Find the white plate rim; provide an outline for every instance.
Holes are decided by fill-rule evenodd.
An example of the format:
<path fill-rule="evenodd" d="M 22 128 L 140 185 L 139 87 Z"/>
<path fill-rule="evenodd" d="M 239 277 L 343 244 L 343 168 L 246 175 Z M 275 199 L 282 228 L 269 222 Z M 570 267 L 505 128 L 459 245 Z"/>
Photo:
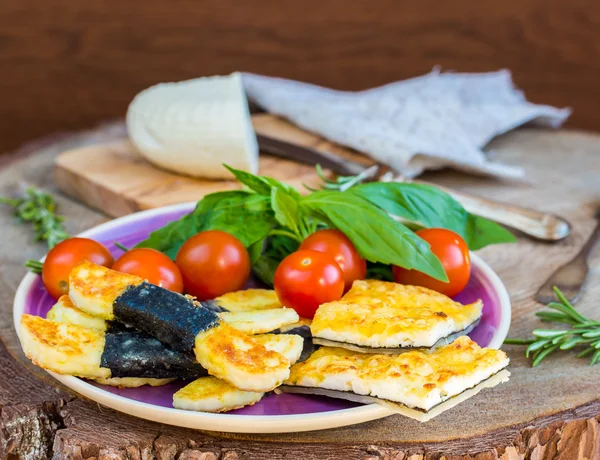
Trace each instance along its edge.
<path fill-rule="evenodd" d="M 377 404 L 370 404 L 353 408 L 325 412 L 289 415 L 245 415 L 204 413 L 164 407 L 130 399 L 101 389 L 80 378 L 57 374 L 51 371 L 46 371 L 65 386 L 84 396 L 112 409 L 147 420 L 187 428 L 235 433 L 277 433 L 309 431 L 333 428 L 361 423 L 385 417 L 394 414 L 390 410 Z M 500 348 L 508 333 L 511 320 L 511 302 L 506 288 L 498 276 L 478 255 L 471 253 L 472 264 L 484 273 L 489 280 L 499 299 L 501 314 L 501 321 L 488 347 L 493 348 Z M 177 211 L 191 211 L 196 203 L 189 202 L 139 212 L 108 221 L 81 233 L 76 236 L 93 237 L 95 233 L 147 218 Z M 19 285 L 15 295 L 13 307 L 13 318 L 15 330 L 19 336 L 19 324 L 25 308 L 27 293 L 38 277 L 32 273 L 27 273 Z"/>

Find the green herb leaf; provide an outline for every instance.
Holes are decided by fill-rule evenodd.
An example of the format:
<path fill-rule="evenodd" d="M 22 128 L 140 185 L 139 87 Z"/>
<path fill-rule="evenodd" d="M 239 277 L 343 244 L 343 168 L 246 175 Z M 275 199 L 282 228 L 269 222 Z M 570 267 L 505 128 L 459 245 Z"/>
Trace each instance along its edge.
<path fill-rule="evenodd" d="M 274 274 L 279 264 L 285 257 L 298 249 L 299 241 L 285 236 L 278 235 L 267 238 L 263 253 L 256 260 L 253 264 L 253 272 L 259 279 L 269 286 L 273 287 L 273 282 Z"/>
<path fill-rule="evenodd" d="M 273 285 L 274 274 L 280 262 L 277 260 L 272 258 L 265 255 L 261 255 L 253 264 L 252 270 L 255 275 L 264 283 L 271 288 Z"/>
<path fill-rule="evenodd" d="M 429 228 L 434 227 L 446 228 L 454 231 L 463 237 L 471 250 L 476 250 L 491 244 L 514 242 L 515 238 L 508 230 L 496 223 L 485 218 L 468 213 L 459 202 L 446 193 L 436 187 L 424 184 L 393 182 L 373 182 L 354 186 L 349 191 L 372 203 L 388 213 L 420 226 Z"/>
<path fill-rule="evenodd" d="M 22 222 L 30 222 L 33 228 L 35 235 L 35 241 L 46 241 L 49 249 L 70 236 L 66 231 L 62 223 L 64 218 L 56 213 L 56 202 L 53 196 L 33 187 L 29 187 L 25 192 L 24 197 L 12 199 L 4 198 L 0 198 L 0 204 L 8 205 L 14 208 L 14 215 Z"/>
<path fill-rule="evenodd" d="M 270 207 L 270 198 L 246 191 L 228 191 L 209 194 L 199 201 L 194 211 L 178 220 L 150 234 L 147 239 L 139 243 L 136 247 L 150 247 L 163 252 L 173 259 L 185 241 L 200 231 L 211 230 L 221 230 L 236 236 L 248 248 L 257 242 L 265 239 L 276 223 L 273 213 Z"/>
<path fill-rule="evenodd" d="M 532 333 L 537 338 L 524 340 L 518 339 L 506 339 L 504 343 L 522 345 L 528 345 L 525 353 L 527 358 L 533 353 L 532 367 L 537 366 L 543 359 L 556 350 L 570 350 L 580 346 L 587 347 L 577 354 L 578 358 L 594 353 L 591 361 L 592 365 L 600 360 L 600 322 L 589 319 L 578 313 L 557 287 L 555 289 L 559 302 L 550 302 L 547 307 L 557 311 L 543 311 L 535 314 L 544 321 L 573 325 L 570 329 L 564 330 L 535 329 Z"/>
<path fill-rule="evenodd" d="M 270 195 L 271 191 L 272 185 L 268 179 L 264 177 L 259 176 L 240 170 L 231 167 L 227 165 L 224 165 L 235 177 L 239 182 L 245 185 L 252 190 L 262 195 Z"/>
<path fill-rule="evenodd" d="M 559 348 L 562 350 L 568 350 L 575 347 L 576 346 L 580 343 L 580 338 L 576 337 L 572 337 L 572 338 L 567 340 L 561 344 Z"/>
<path fill-rule="evenodd" d="M 279 224 L 290 229 L 294 234 L 300 236 L 299 223 L 301 219 L 298 208 L 298 201 L 284 189 L 276 186 L 271 189 L 271 205 L 274 212 L 275 218 Z"/>
<path fill-rule="evenodd" d="M 534 359 L 532 363 L 532 367 L 536 367 L 540 362 L 559 347 L 558 345 L 553 345 L 549 347 L 544 349 L 539 353 L 537 355 Z"/>
<path fill-rule="evenodd" d="M 538 350 L 542 348 L 551 342 L 551 341 L 552 340 L 549 339 L 545 340 L 537 341 L 528 346 L 525 353 L 526 357 L 529 357 L 530 353 Z"/>
<path fill-rule="evenodd" d="M 343 232 L 352 242 L 361 256 L 370 261 L 396 265 L 409 269 L 415 269 L 440 280 L 447 281 L 447 276 L 439 259 L 432 253 L 428 244 L 414 233 L 381 210 L 373 206 L 359 195 L 352 193 L 351 190 L 345 192 L 325 191 L 315 192 L 300 199 L 300 209 L 307 214 L 312 214 L 317 218 L 331 223 L 333 227 Z"/>
<path fill-rule="evenodd" d="M 570 324 L 575 324 L 572 318 L 562 313 L 556 312 L 552 312 L 542 311 L 535 314 L 543 321 L 552 322 L 556 322 Z"/>
<path fill-rule="evenodd" d="M 504 344 L 521 345 L 527 345 L 531 344 L 535 342 L 535 339 L 522 339 L 512 338 L 508 338 L 504 340 Z"/>
<path fill-rule="evenodd" d="M 392 269 L 393 268 L 389 265 L 378 263 L 367 262 L 367 266 L 366 279 L 375 279 L 385 281 L 389 281 L 393 282 L 394 280 Z"/>
<path fill-rule="evenodd" d="M 251 265 L 254 265 L 261 256 L 265 244 L 266 238 L 265 239 L 259 240 L 252 244 L 248 247 L 248 252 L 250 257 Z"/>
<path fill-rule="evenodd" d="M 532 334 L 537 337 L 544 338 L 552 338 L 566 334 L 569 331 L 563 330 L 549 330 L 537 329 L 532 331 Z"/>
<path fill-rule="evenodd" d="M 240 182 L 257 193 L 262 195 L 269 196 L 273 187 L 279 187 L 286 191 L 296 198 L 301 196 L 300 194 L 295 188 L 268 176 L 260 176 L 256 175 L 224 165 L 236 178 Z"/>

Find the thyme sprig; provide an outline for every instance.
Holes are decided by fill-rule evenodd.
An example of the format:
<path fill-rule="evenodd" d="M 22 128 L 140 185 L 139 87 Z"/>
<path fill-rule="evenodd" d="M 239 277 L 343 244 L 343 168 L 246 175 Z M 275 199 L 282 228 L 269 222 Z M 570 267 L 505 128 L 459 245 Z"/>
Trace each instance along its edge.
<path fill-rule="evenodd" d="M 581 351 L 577 354 L 578 358 L 591 355 L 590 366 L 600 362 L 600 322 L 585 317 L 576 310 L 556 286 L 554 290 L 559 301 L 548 303 L 547 308 L 554 311 L 542 311 L 535 313 L 542 321 L 563 324 L 569 326 L 562 329 L 536 329 L 532 331 L 534 338 L 530 339 L 506 339 L 504 344 L 527 345 L 525 353 L 526 357 L 532 357 L 532 367 L 539 365 L 543 360 L 553 353 L 559 351 L 565 351 L 577 348 Z"/>
<path fill-rule="evenodd" d="M 57 244 L 70 236 L 66 231 L 62 224 L 64 218 L 56 213 L 56 203 L 54 199 L 51 195 L 33 187 L 27 188 L 23 197 L 19 198 L 6 198 L 0 197 L 0 204 L 4 204 L 12 207 L 15 216 L 22 222 L 31 222 L 35 236 L 35 241 L 46 241 L 48 248 L 52 248 Z M 25 266 L 35 273 L 41 273 L 42 263 L 35 260 L 30 260 L 26 262 Z"/>

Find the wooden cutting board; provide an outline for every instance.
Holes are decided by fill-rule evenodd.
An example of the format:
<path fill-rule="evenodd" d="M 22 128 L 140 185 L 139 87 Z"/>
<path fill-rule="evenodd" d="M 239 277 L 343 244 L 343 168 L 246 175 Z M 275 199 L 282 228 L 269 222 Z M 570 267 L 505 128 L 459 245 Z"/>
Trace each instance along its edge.
<path fill-rule="evenodd" d="M 18 223 L 8 209 L 0 213 L 0 342 L 0 459 L 11 458 L 33 459 L 56 458 L 110 460 L 141 459 L 269 460 L 300 458 L 307 460 L 342 458 L 346 460 L 434 460 L 600 459 L 600 404 L 598 388 L 600 365 L 591 368 L 586 359 L 577 359 L 574 353 L 557 354 L 532 370 L 521 346 L 504 346 L 510 357 L 511 382 L 467 401 L 424 425 L 398 415 L 358 425 L 313 432 L 255 435 L 200 432 L 162 425 L 118 413 L 62 389 L 58 383 L 24 357 L 12 321 L 12 307 L 15 290 L 25 271 L 23 260 L 41 257 L 48 249 L 43 243 L 32 244 L 32 230 Z M 521 129 L 508 134 L 492 143 L 498 161 L 522 165 L 536 186 L 508 184 L 447 171 L 425 175 L 425 180 L 454 189 L 563 215 L 573 224 L 572 236 L 552 246 L 521 237 L 517 243 L 487 247 L 479 253 L 505 283 L 512 300 L 511 337 L 523 337 L 544 324 L 533 314 L 541 308 L 533 299 L 534 293 L 555 268 L 573 257 L 593 230 L 600 191 L 599 135 L 579 132 Z M 101 139 L 115 139 L 114 131 L 124 132 L 121 124 L 108 133 L 104 128 L 39 142 L 13 155 L 20 160 L 0 169 L 0 196 L 11 196 L 23 181 L 54 193 L 68 231 L 73 235 L 107 221 L 107 216 L 57 193 L 49 171 L 57 153 Z M 587 316 L 600 319 L 600 251 L 594 253 L 586 292 L 576 308 Z"/>
<path fill-rule="evenodd" d="M 118 217 L 142 210 L 191 201 L 197 201 L 205 195 L 219 190 L 239 188 L 239 183 L 232 181 L 205 180 L 182 176 L 162 169 L 153 165 L 140 155 L 126 138 L 114 142 L 99 144 L 66 151 L 58 156 L 55 163 L 55 177 L 58 187 L 69 195 L 114 217 Z M 368 160 L 358 154 L 328 142 L 317 136 L 306 132 L 275 116 L 264 114 L 253 115 L 254 129 L 259 133 L 292 142 L 296 144 L 321 149 L 370 164 Z M 260 153 L 260 174 L 273 177 L 302 189 L 303 185 L 314 186 L 320 182 L 313 166 L 305 165 Z"/>

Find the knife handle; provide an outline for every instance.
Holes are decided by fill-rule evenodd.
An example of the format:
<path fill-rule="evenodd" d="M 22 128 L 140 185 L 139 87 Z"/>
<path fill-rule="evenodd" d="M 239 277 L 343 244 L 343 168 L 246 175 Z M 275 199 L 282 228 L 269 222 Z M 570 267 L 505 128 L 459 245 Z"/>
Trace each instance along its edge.
<path fill-rule="evenodd" d="M 554 214 L 544 213 L 530 209 L 511 205 L 479 197 L 452 189 L 440 187 L 458 201 L 468 211 L 510 227 L 520 231 L 539 240 L 552 241 L 558 241 L 567 237 L 571 231 L 571 226 L 569 222 L 562 218 Z"/>

